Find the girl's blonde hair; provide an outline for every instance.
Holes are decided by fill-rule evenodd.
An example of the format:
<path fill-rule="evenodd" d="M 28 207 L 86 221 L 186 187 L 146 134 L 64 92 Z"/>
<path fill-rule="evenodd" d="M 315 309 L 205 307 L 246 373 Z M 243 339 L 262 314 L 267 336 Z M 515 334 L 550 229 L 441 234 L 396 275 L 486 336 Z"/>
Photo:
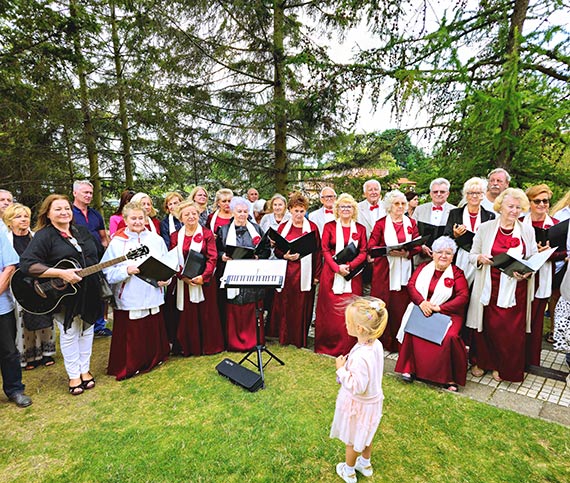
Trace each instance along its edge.
<path fill-rule="evenodd" d="M 385 302 L 378 298 L 372 297 L 358 297 L 347 306 L 345 313 L 346 320 L 351 323 L 364 329 L 364 334 L 371 339 L 379 338 L 383 333 L 387 325 L 388 319 L 388 315 Z"/>

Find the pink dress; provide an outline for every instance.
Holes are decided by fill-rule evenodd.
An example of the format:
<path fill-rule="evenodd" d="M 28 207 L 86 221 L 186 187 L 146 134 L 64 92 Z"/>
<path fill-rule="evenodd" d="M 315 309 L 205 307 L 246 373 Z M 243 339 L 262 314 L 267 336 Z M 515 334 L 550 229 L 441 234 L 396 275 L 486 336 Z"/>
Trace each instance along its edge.
<path fill-rule="evenodd" d="M 347 445 L 353 445 L 355 452 L 361 452 L 371 444 L 382 417 L 383 401 L 382 381 L 384 362 L 383 348 L 380 340 L 376 340 L 371 344 L 363 344 L 357 343 L 351 350 L 346 364 L 335 372 L 341 385 L 337 398 L 334 416 L 330 434 L 330 438 L 337 438 Z"/>

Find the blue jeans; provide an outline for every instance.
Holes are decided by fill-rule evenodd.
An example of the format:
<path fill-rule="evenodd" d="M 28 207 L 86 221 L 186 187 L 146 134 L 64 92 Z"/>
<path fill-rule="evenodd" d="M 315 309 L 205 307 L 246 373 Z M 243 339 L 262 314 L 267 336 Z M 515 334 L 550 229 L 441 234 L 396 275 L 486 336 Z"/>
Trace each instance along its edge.
<path fill-rule="evenodd" d="M 22 382 L 22 375 L 20 363 L 20 356 L 15 344 L 16 328 L 16 321 L 14 311 L 0 315 L 0 367 L 2 375 L 4 392 L 9 397 L 18 392 L 23 392 L 25 388 Z"/>

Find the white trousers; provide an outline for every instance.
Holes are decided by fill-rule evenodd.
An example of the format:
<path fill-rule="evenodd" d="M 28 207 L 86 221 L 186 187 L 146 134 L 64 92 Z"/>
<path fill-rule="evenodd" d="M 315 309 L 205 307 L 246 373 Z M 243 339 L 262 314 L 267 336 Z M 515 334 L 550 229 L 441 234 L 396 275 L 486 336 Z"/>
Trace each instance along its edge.
<path fill-rule="evenodd" d="M 94 334 L 94 330 L 93 325 L 84 330 L 82 320 L 78 315 L 74 318 L 70 328 L 65 332 L 63 325 L 63 314 L 55 314 L 54 319 L 58 326 L 60 333 L 60 347 L 63 357 L 64 363 L 69 379 L 75 379 L 80 378 L 80 375 L 89 372 Z"/>

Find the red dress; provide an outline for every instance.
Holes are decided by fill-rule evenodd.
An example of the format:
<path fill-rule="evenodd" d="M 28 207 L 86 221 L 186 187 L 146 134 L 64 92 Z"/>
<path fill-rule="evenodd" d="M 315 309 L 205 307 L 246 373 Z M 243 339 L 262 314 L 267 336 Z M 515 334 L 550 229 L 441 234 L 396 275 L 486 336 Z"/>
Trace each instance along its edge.
<path fill-rule="evenodd" d="M 388 324 L 385 331 L 380 339 L 385 350 L 392 352 L 398 352 L 400 349 L 400 343 L 395 339 L 400 327 L 402 318 L 410 300 L 405 284 L 399 291 L 394 290 L 390 290 L 389 275 L 389 263 L 387 257 L 381 256 L 373 260 L 371 287 L 370 295 L 382 299 L 386 304 L 386 308 L 388 312 Z M 369 248 L 380 246 L 387 246 L 384 238 L 386 222 L 386 216 L 376 222 L 370 237 L 369 244 Z M 399 244 L 406 241 L 406 236 L 403 224 L 393 223 Z M 415 219 L 410 219 L 412 226 L 412 239 L 420 237 Z M 421 247 L 416 247 L 409 252 L 409 259 L 421 251 Z"/>
<path fill-rule="evenodd" d="M 539 366 L 542 346 L 544 316 L 549 298 L 539 298 L 535 296 L 531 308 L 531 332 L 526 334 L 526 364 Z M 553 260 L 563 260 L 566 255 L 566 251 L 555 252 L 547 263 L 553 264 Z M 544 221 L 532 221 L 533 227 L 544 228 L 550 228 L 550 226 L 544 226 Z M 535 274 L 535 292 L 538 288 L 539 284 L 539 274 Z M 557 224 L 558 220 L 552 218 L 553 223 Z M 554 277 L 554 266 L 551 273 Z M 565 247 L 561 247 L 563 251 Z"/>
<path fill-rule="evenodd" d="M 339 267 L 333 259 L 336 248 L 336 222 L 332 221 L 324 225 L 322 240 L 322 249 L 324 260 L 320 281 L 319 293 L 317 303 L 315 329 L 315 352 L 336 356 L 348 353 L 358 340 L 347 334 L 345 322 L 345 307 L 354 297 L 362 295 L 362 274 L 355 276 L 351 282 L 352 292 L 338 295 L 332 292 L 335 273 L 339 272 Z M 358 242 L 359 255 L 350 263 L 350 267 L 355 267 L 365 261 L 367 256 L 367 245 L 366 230 L 363 225 L 356 223 L 356 229 L 355 238 Z M 349 243 L 350 227 L 343 227 L 344 247 Z"/>
<path fill-rule="evenodd" d="M 115 309 L 113 313 L 114 321 L 108 367 L 107 373 L 116 377 L 118 381 L 138 374 L 147 372 L 160 363 L 167 359 L 169 352 L 169 347 L 162 312 L 152 315 L 148 315 L 141 319 L 133 320 L 129 319 L 129 311 Z"/>
<path fill-rule="evenodd" d="M 465 308 L 469 299 L 469 287 L 462 270 L 452 265 L 455 283 L 451 297 L 444 303 L 440 305 L 442 314 L 451 316 L 452 325 L 449 329 L 443 341 L 441 346 L 426 340 L 407 333 L 405 334 L 395 369 L 397 372 L 414 374 L 420 379 L 442 384 L 454 382 L 464 387 L 466 381 L 467 361 L 467 353 L 465 345 L 461 337 L 461 330 L 464 322 Z M 420 272 L 428 263 L 424 263 L 416 270 L 410 279 L 407 288 L 412 302 L 418 305 L 425 300 L 416 288 L 416 281 Z M 430 282 L 428 293 L 428 300 L 432 295 L 438 281 L 444 272 L 436 270 Z"/>
<path fill-rule="evenodd" d="M 197 355 L 205 355 L 218 353 L 224 350 L 224 339 L 218 309 L 216 284 L 212 282 L 217 260 L 217 250 L 213 234 L 208 228 L 203 228 L 203 239 L 201 252 L 206 258 L 206 267 L 203 274 L 204 284 L 202 288 L 205 301 L 198 303 L 190 303 L 188 294 L 189 286 L 184 283 L 184 309 L 180 312 L 177 308 L 178 321 L 176 336 L 176 342 L 184 356 Z M 183 247 L 183 255 L 186 259 L 193 237 L 184 236 Z M 171 234 L 171 248 L 178 246 L 178 231 Z M 176 290 L 169 290 L 169 297 L 173 297 L 174 303 L 170 305 L 176 308 Z M 177 284 L 172 284 L 175 288 Z"/>
<path fill-rule="evenodd" d="M 497 268 L 491 267 L 491 294 L 489 304 L 484 308 L 483 317 L 483 332 L 474 331 L 473 336 L 474 346 L 470 352 L 471 363 L 485 370 L 498 370 L 500 378 L 513 382 L 520 382 L 524 379 L 525 359 L 526 325 L 527 290 L 527 280 L 517 282 L 515 295 L 517 303 L 511 308 L 502 308 L 497 306 L 500 276 L 501 272 Z M 498 230 L 491 252 L 492 257 L 505 252 L 510 248 L 511 235 L 505 235 Z"/>
<path fill-rule="evenodd" d="M 301 272 L 301 261 L 288 261 L 285 283 L 283 289 L 275 292 L 271 317 L 272 326 L 279 328 L 279 340 L 282 345 L 292 344 L 298 347 L 307 347 L 307 337 L 312 315 L 315 289 L 312 281 L 320 276 L 322 265 L 322 257 L 320 247 L 312 256 L 311 290 L 302 292 L 300 288 Z M 301 227 L 292 226 L 285 238 L 290 241 L 297 239 L 304 234 Z M 319 248 L 321 243 L 317 225 L 310 221 L 311 231 L 315 232 Z M 281 234 L 286 223 L 282 223 L 277 229 Z M 282 258 L 284 254 L 275 249 L 276 256 Z"/>

